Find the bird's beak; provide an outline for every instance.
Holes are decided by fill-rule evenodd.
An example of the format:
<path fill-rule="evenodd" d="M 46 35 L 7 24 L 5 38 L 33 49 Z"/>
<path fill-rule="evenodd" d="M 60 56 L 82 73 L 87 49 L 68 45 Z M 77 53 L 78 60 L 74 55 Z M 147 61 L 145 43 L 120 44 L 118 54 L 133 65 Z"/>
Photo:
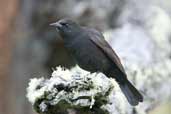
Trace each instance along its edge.
<path fill-rule="evenodd" d="M 54 22 L 56 23 L 51 23 L 50 26 L 53 26 L 59 28 L 63 26 L 58 22 Z"/>

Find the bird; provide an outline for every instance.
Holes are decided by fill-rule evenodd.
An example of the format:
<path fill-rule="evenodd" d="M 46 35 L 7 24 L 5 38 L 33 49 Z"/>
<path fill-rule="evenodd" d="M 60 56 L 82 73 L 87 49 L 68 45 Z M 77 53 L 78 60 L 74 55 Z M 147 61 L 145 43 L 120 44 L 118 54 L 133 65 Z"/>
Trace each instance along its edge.
<path fill-rule="evenodd" d="M 62 38 L 64 42 L 64 45 L 68 51 L 73 57 L 78 65 L 80 67 L 83 69 L 92 73 L 96 72 L 100 72 L 106 75 L 107 77 L 115 79 L 121 89 L 121 90 L 127 99 L 127 100 L 132 106 L 136 106 L 137 105 L 141 102 L 143 102 L 143 97 L 141 93 L 134 87 L 132 83 L 128 80 L 127 75 L 121 62 L 118 56 L 112 48 L 105 39 L 102 33 L 97 30 L 96 29 L 83 26 L 80 25 L 74 21 L 70 19 L 62 19 L 58 21 L 50 24 L 50 25 L 55 27 L 58 32 L 58 33 Z"/>

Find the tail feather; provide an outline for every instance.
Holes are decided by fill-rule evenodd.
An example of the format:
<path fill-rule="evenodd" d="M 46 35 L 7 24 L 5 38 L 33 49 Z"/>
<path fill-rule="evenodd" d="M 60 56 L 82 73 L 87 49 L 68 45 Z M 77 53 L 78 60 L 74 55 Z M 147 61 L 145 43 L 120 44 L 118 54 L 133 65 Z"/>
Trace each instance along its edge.
<path fill-rule="evenodd" d="M 143 102 L 143 97 L 137 89 L 128 81 L 125 82 L 127 83 L 121 84 L 120 83 L 120 87 L 122 91 L 126 97 L 129 103 L 134 106 L 138 105 L 139 102 Z"/>
<path fill-rule="evenodd" d="M 139 102 L 143 102 L 143 97 L 139 91 L 131 84 L 127 78 L 126 74 L 122 72 L 119 71 L 121 70 L 115 69 L 110 71 L 109 71 L 105 73 L 108 77 L 111 77 L 115 79 L 118 83 L 121 89 L 128 101 L 132 106 L 135 106 L 139 104 Z"/>

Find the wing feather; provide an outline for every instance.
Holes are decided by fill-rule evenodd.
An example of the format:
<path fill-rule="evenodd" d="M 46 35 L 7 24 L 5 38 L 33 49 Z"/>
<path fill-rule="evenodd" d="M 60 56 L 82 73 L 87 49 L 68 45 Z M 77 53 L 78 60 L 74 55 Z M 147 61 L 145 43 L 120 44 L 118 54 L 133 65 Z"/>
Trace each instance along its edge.
<path fill-rule="evenodd" d="M 90 40 L 99 48 L 104 52 L 102 53 L 105 53 L 109 58 L 119 69 L 119 70 L 125 74 L 126 74 L 124 69 L 119 58 L 115 52 L 111 47 L 105 40 L 102 34 L 97 31 L 94 30 L 93 32 L 91 29 L 91 35 L 88 36 L 90 36 Z M 90 31 L 89 32 L 90 34 Z"/>

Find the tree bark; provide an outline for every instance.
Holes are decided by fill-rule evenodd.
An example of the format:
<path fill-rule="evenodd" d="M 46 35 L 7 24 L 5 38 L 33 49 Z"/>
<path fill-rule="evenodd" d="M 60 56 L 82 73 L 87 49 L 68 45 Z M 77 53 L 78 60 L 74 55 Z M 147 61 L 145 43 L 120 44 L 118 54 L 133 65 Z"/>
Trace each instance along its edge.
<path fill-rule="evenodd" d="M 10 107 L 10 99 L 7 97 L 11 96 L 8 94 L 10 90 L 9 83 L 9 69 L 10 63 L 11 51 L 11 47 L 12 39 L 10 38 L 10 34 L 12 26 L 13 21 L 16 15 L 18 3 L 18 0 L 0 0 L 0 99 L 1 97 L 0 104 L 0 113 L 3 114 L 8 114 L 12 113 L 8 110 Z"/>

